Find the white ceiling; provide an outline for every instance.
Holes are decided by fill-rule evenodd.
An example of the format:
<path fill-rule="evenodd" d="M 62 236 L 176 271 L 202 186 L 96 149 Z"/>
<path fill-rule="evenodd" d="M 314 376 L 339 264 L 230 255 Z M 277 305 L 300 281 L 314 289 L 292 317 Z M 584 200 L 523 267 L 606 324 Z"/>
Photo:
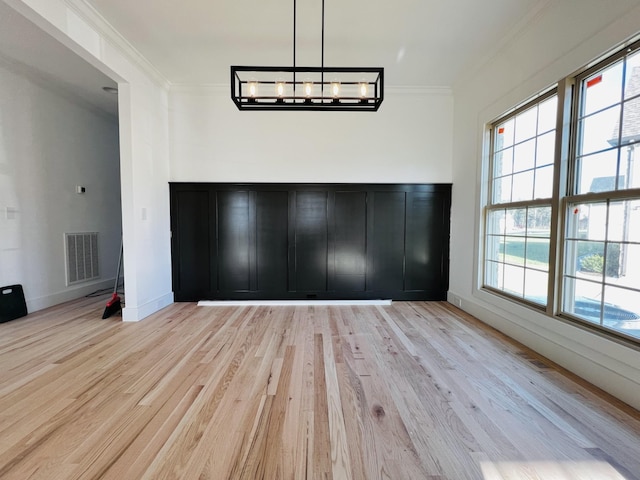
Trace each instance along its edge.
<path fill-rule="evenodd" d="M 495 52 L 510 34 L 549 0 L 393 0 L 325 0 L 325 66 L 385 67 L 385 84 L 397 86 L 450 86 L 473 65 Z M 230 65 L 266 65 L 291 66 L 293 61 L 293 1 L 283 0 L 75 0 L 86 2 L 100 14 L 172 84 L 228 84 Z M 111 114 L 117 113 L 117 98 L 102 91 L 103 86 L 116 86 L 114 82 L 8 6 L 0 0 L 0 57 L 25 67 L 69 93 Z M 297 66 L 319 66 L 321 61 L 322 0 L 297 0 Z"/>
<path fill-rule="evenodd" d="M 494 50 L 509 31 L 545 0 L 325 0 L 325 66 L 384 67 L 386 85 L 411 86 L 451 86 L 466 67 Z M 230 65 L 266 65 L 291 66 L 293 61 L 293 1 L 287 0 L 86 0 L 172 83 L 202 84 L 228 84 Z M 297 0 L 297 66 L 321 66 L 321 24 L 322 0 Z"/>

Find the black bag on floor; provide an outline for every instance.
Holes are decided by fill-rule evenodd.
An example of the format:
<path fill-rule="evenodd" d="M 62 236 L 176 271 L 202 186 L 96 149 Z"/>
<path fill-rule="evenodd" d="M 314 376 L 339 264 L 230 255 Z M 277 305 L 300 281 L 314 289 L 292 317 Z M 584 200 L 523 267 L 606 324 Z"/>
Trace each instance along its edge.
<path fill-rule="evenodd" d="M 22 317 L 28 314 L 22 285 L 10 285 L 12 286 L 0 287 L 0 323 L 5 322 Z"/>

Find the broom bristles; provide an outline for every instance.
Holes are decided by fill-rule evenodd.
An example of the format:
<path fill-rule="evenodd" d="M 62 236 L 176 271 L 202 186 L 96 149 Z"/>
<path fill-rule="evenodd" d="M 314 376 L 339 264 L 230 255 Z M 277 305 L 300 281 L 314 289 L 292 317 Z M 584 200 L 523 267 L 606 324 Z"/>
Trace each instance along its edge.
<path fill-rule="evenodd" d="M 121 310 L 121 299 L 115 292 L 109 301 L 108 301 L 102 317 L 102 319 L 105 319 L 117 312 Z"/>

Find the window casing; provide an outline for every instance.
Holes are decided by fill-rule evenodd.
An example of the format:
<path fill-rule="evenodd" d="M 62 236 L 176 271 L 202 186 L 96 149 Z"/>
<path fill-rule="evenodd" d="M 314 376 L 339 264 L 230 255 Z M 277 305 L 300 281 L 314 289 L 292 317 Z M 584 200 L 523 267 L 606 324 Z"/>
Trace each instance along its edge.
<path fill-rule="evenodd" d="M 491 142 L 486 168 L 488 185 L 484 216 L 482 288 L 498 294 L 613 335 L 640 342 L 640 166 L 637 159 L 640 141 L 640 42 L 636 42 L 577 75 L 563 79 L 556 88 L 540 95 L 494 121 L 489 127 Z M 558 97 L 557 90 L 573 84 L 572 93 Z M 566 112 L 571 112 L 571 122 L 563 122 Z M 569 131 L 558 130 L 569 124 Z"/>

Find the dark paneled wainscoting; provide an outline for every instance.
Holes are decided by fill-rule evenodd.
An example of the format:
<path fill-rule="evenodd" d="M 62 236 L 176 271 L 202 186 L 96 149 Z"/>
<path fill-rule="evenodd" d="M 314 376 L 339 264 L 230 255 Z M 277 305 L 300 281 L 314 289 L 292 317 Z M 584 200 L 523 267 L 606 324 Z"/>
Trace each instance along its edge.
<path fill-rule="evenodd" d="M 176 301 L 194 301 L 204 299 L 355 299 L 444 300 L 448 287 L 451 184 L 259 184 L 170 183 L 173 287 Z"/>

